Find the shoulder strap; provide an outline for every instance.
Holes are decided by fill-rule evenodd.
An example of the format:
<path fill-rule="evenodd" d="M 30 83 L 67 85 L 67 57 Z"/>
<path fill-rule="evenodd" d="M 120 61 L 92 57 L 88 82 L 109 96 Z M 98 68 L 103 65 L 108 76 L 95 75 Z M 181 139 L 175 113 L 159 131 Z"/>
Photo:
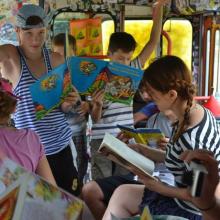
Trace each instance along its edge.
<path fill-rule="evenodd" d="M 43 51 L 44 59 L 47 69 L 48 72 L 52 70 L 52 66 L 51 65 L 49 52 L 47 48 L 45 47 L 43 47 Z"/>

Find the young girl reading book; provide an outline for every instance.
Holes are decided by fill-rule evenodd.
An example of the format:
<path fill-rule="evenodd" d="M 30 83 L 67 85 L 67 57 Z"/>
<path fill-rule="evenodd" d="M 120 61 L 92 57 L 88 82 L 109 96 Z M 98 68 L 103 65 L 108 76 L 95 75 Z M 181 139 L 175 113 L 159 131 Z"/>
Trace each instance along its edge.
<path fill-rule="evenodd" d="M 56 186 L 56 183 L 53 176 L 47 160 L 45 155 L 43 147 L 37 134 L 33 131 L 29 129 L 17 129 L 11 126 L 10 125 L 10 116 L 15 110 L 18 97 L 14 96 L 12 93 L 12 84 L 7 80 L 3 78 L 0 78 L 0 153 L 14 161 L 24 167 L 27 171 L 35 172 L 46 179 L 46 180 Z"/>
<path fill-rule="evenodd" d="M 212 208 L 213 204 L 208 205 L 200 203 L 195 203 L 195 201 L 187 188 L 187 184 L 184 183 L 182 178 L 185 171 L 189 170 L 189 164 L 183 162 L 180 157 L 181 153 L 187 150 L 200 149 L 205 149 L 211 151 L 218 162 L 220 168 L 220 136 L 216 121 L 211 112 L 193 101 L 195 92 L 195 88 L 192 83 L 191 74 L 187 67 L 181 59 L 175 56 L 165 56 L 154 61 L 145 71 L 143 79 L 145 88 L 157 105 L 160 111 L 171 110 L 177 117 L 178 121 L 175 123 L 172 136 L 166 148 L 166 153 L 161 151 L 151 150 L 140 145 L 136 145 L 135 149 L 140 151 L 149 158 L 157 162 L 165 162 L 166 166 L 175 177 L 175 187 L 170 186 L 142 175 L 136 170 L 133 171 L 138 175 L 145 186 L 138 185 L 129 185 L 118 188 L 113 195 L 104 216 L 103 220 L 111 219 L 111 213 L 120 218 L 127 217 L 142 211 L 145 206 L 149 207 L 151 214 L 156 215 L 171 215 L 183 217 L 192 220 L 198 220 L 202 219 L 201 212 Z"/>

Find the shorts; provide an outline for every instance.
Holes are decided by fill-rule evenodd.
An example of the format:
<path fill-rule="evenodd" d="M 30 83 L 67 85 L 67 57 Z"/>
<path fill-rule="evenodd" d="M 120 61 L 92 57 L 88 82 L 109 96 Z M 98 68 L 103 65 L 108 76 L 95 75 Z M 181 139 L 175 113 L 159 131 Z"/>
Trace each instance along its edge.
<path fill-rule="evenodd" d="M 94 181 L 98 184 L 102 191 L 104 195 L 104 199 L 103 201 L 105 204 L 107 206 L 111 197 L 114 192 L 114 190 L 118 187 L 123 184 L 143 184 L 134 179 L 134 176 L 131 172 L 130 174 L 118 176 L 112 176 L 101 179 L 98 179 Z"/>

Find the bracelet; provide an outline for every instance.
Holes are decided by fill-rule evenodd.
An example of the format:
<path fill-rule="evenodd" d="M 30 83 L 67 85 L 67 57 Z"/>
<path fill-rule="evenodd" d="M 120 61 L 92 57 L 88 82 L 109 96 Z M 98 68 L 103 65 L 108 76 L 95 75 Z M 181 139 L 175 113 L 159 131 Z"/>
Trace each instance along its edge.
<path fill-rule="evenodd" d="M 216 200 L 214 200 L 212 204 L 207 208 L 201 208 L 197 207 L 199 210 L 205 212 L 210 210 L 214 208 L 215 208 L 216 204 Z"/>

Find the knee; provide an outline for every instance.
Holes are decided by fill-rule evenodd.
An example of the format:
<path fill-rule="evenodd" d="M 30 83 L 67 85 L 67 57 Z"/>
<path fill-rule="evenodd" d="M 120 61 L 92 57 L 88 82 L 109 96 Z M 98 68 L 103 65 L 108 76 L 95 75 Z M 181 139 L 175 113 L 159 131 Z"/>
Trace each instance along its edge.
<path fill-rule="evenodd" d="M 85 202 L 93 201 L 98 199 L 99 200 L 103 199 L 102 198 L 103 193 L 102 192 L 98 184 L 94 181 L 90 181 L 90 182 L 84 185 L 82 189 L 82 197 Z"/>

